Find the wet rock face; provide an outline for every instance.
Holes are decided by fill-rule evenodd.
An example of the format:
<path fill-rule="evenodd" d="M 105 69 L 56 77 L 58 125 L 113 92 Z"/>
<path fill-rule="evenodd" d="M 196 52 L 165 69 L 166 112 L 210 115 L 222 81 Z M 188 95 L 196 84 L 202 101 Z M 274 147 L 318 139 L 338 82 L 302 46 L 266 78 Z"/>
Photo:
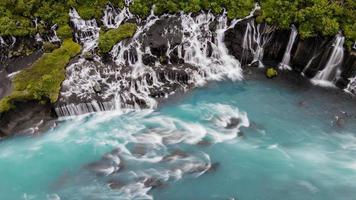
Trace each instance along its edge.
<path fill-rule="evenodd" d="M 290 65 L 292 69 L 300 73 L 303 73 L 308 78 L 312 78 L 320 71 L 324 69 L 328 62 L 333 51 L 333 45 L 334 37 L 326 37 L 318 36 L 313 38 L 302 39 L 297 37 L 292 48 L 290 53 L 291 55 Z M 246 37 L 246 33 L 253 23 L 253 19 L 248 19 L 237 23 L 235 27 L 226 31 L 225 38 L 225 43 L 230 53 L 238 59 L 242 65 L 258 66 L 258 63 L 252 63 L 256 58 L 256 52 L 253 52 L 257 44 L 251 40 L 251 37 Z M 274 29 L 267 43 L 263 45 L 263 53 L 262 63 L 266 66 L 277 66 L 282 60 L 287 47 L 290 33 L 290 30 L 284 30 Z M 356 76 L 356 64 L 355 59 L 356 55 L 355 50 L 345 50 L 341 67 L 339 68 L 341 73 L 335 83 L 339 88 L 343 89 L 347 87 L 350 81 L 349 79 Z M 253 30 L 251 33 L 258 29 L 260 33 L 268 31 L 268 27 L 262 24 L 258 28 L 255 24 L 252 28 Z M 247 43 L 251 43 L 250 48 L 246 48 Z M 263 34 L 260 34 L 262 41 L 264 41 Z M 258 38 L 257 34 L 254 38 Z"/>
<path fill-rule="evenodd" d="M 303 72 L 307 77 L 312 78 L 327 61 L 327 56 L 331 49 L 330 47 L 332 43 L 332 38 L 317 37 L 300 40 L 296 45 L 296 50 L 292 57 L 291 62 L 293 67 L 296 71 Z"/>
<path fill-rule="evenodd" d="M 336 85 L 340 88 L 346 88 L 351 80 L 348 79 L 356 76 L 356 50 L 351 50 L 346 52 L 343 65 L 342 66 L 342 72 L 340 78 L 336 83 Z"/>
<path fill-rule="evenodd" d="M 143 45 L 149 47 L 153 55 L 159 57 L 164 56 L 167 51 L 168 47 L 168 45 L 172 46 L 176 46 L 180 44 L 182 40 L 182 34 L 183 33 L 178 30 L 182 30 L 180 18 L 175 16 L 168 16 L 162 18 L 155 22 L 155 24 L 150 27 L 150 28 L 143 37 L 144 40 Z"/>
<path fill-rule="evenodd" d="M 279 63 L 283 58 L 287 45 L 288 45 L 289 37 L 291 31 L 289 30 L 277 30 L 273 35 L 273 36 L 270 41 L 266 46 L 264 49 L 263 60 L 263 62 L 269 65 L 273 66 L 277 66 Z M 295 45 L 293 46 L 291 54 L 293 54 L 295 50 Z"/>
<path fill-rule="evenodd" d="M 0 40 L 0 70 L 6 66 L 8 66 L 8 62 L 18 57 L 27 56 L 31 55 L 34 52 L 42 48 L 42 42 L 37 41 L 34 37 L 1 37 Z"/>
<path fill-rule="evenodd" d="M 243 54 L 244 54 L 243 43 L 245 32 L 247 27 L 247 23 L 251 21 L 249 20 L 244 20 L 238 23 L 237 23 L 235 27 L 226 31 L 225 35 L 225 39 L 224 41 L 228 49 L 230 54 L 232 54 L 237 59 L 241 61 L 239 62 L 242 62 Z M 249 55 L 247 61 L 242 63 L 243 65 L 252 61 L 252 55 Z"/>
<path fill-rule="evenodd" d="M 55 125 L 53 121 L 56 117 L 54 113 L 50 104 L 39 104 L 36 102 L 19 102 L 14 105 L 17 107 L 10 112 L 2 113 L 0 116 L 0 137 L 9 136 L 15 134 L 35 134 L 49 129 Z"/>
<path fill-rule="evenodd" d="M 8 75 L 5 70 L 6 69 L 1 70 L 0 68 L 0 99 L 6 96 L 11 90 L 11 80 L 9 79 L 7 75 Z"/>
<path fill-rule="evenodd" d="M 237 23 L 235 27 L 226 31 L 225 36 L 225 43 L 230 53 L 238 59 L 242 65 L 246 65 L 251 64 L 256 61 L 261 61 L 266 64 L 271 64 L 276 65 L 282 60 L 285 50 L 287 46 L 289 37 L 285 37 L 290 34 L 290 30 L 277 30 L 276 27 L 265 24 L 257 24 L 252 17 L 251 19 L 247 19 Z"/>

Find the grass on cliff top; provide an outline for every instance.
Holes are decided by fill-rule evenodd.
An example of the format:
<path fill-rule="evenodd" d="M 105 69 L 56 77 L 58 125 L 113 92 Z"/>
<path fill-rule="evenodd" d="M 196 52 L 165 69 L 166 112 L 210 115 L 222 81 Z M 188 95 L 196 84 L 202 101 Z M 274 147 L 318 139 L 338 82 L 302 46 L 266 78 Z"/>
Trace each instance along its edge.
<path fill-rule="evenodd" d="M 135 33 L 137 29 L 137 25 L 132 23 L 127 23 L 122 25 L 116 29 L 112 29 L 106 32 L 104 32 L 100 33 L 98 48 L 99 46 L 99 53 L 102 54 L 108 53 L 113 47 L 116 44 L 120 41 L 127 38 L 132 37 Z"/>
<path fill-rule="evenodd" d="M 11 94 L 0 101 L 0 113 L 5 112 L 13 108 L 14 108 L 14 102 L 18 101 L 22 101 L 35 100 L 41 102 L 45 102 L 49 101 L 53 103 L 57 101 L 62 81 L 65 79 L 65 66 L 69 63 L 70 59 L 77 55 L 81 49 L 80 45 L 68 39 L 64 41 L 60 48 L 56 49 L 50 53 L 46 53 L 29 68 L 22 71 L 14 77 L 13 82 L 13 90 Z"/>

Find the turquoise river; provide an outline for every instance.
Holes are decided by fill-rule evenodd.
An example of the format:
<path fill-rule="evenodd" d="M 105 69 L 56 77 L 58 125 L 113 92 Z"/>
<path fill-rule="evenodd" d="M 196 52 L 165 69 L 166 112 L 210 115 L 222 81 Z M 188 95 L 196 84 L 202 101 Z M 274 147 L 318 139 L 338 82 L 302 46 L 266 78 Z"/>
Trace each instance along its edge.
<path fill-rule="evenodd" d="M 356 200 L 356 103 L 350 96 L 337 91 L 309 86 L 290 85 L 262 79 L 237 82 L 226 82 L 212 83 L 162 103 L 155 111 L 147 110 L 132 112 L 105 112 L 59 120 L 56 128 L 40 135 L 16 137 L 0 141 L 0 200 L 68 200 L 147 199 L 170 200 L 339 200 Z"/>

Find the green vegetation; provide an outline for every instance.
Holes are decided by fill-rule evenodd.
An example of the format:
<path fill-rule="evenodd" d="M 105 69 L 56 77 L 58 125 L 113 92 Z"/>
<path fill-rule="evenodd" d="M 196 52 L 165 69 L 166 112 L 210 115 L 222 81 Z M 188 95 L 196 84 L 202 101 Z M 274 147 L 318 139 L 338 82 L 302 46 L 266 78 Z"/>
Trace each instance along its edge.
<path fill-rule="evenodd" d="M 278 74 L 277 70 L 271 67 L 267 69 L 266 72 L 266 77 L 271 79 L 277 76 Z"/>
<path fill-rule="evenodd" d="M 320 34 L 326 36 L 331 36 L 341 29 L 346 37 L 349 46 L 356 38 L 356 0 L 259 0 L 262 10 L 261 15 L 257 18 L 259 22 L 266 22 L 270 24 L 275 24 L 282 28 L 289 28 L 290 24 L 294 24 L 298 27 L 300 35 L 304 38 L 310 37 Z M 97 18 L 98 20 L 103 14 L 103 9 L 110 1 L 113 6 L 122 8 L 124 5 L 124 0 L 0 0 L 0 35 L 27 36 L 46 30 L 45 26 L 49 26 L 55 24 L 59 25 L 58 35 L 63 39 L 71 37 L 71 31 L 68 25 L 68 12 L 71 7 L 76 8 L 81 16 L 85 19 Z M 229 18 L 239 18 L 248 15 L 254 5 L 255 0 L 135 0 L 129 8 L 133 13 L 142 17 L 148 16 L 153 5 L 156 5 L 155 10 L 155 14 L 170 13 L 177 13 L 181 11 L 195 13 L 204 10 L 210 10 L 214 13 L 221 13 L 225 7 Z M 44 21 L 48 25 L 40 24 L 36 29 L 31 21 L 36 18 Z"/>
<path fill-rule="evenodd" d="M 11 94 L 0 101 L 0 113 L 10 110 L 14 107 L 14 102 L 21 101 L 35 100 L 41 102 L 49 102 L 53 103 L 57 101 L 62 81 L 65 79 L 65 66 L 69 63 L 70 59 L 77 55 L 80 51 L 80 45 L 68 39 L 64 41 L 61 47 L 57 49 L 50 53 L 45 53 L 40 59 L 35 62 L 31 68 L 24 70 L 17 74 L 13 80 L 13 84 L 14 88 Z"/>
<path fill-rule="evenodd" d="M 155 5 L 155 13 L 160 14 L 168 12 L 169 13 L 177 13 L 181 11 L 188 13 L 190 12 L 195 13 L 199 12 L 202 10 L 210 10 L 216 14 L 222 13 L 224 7 L 226 8 L 230 19 L 239 18 L 248 15 L 254 6 L 254 0 L 170 0 L 166 1 L 162 0 L 135 0 L 130 8 L 133 13 L 138 15 L 144 17 L 148 16 L 153 5 Z"/>
<path fill-rule="evenodd" d="M 38 32 L 40 33 L 45 30 L 44 24 L 39 24 L 36 30 L 33 24 L 33 20 L 37 19 L 41 20 L 50 26 L 57 23 L 59 26 L 58 35 L 63 39 L 71 37 L 70 30 L 68 25 L 69 19 L 69 9 L 73 7 L 77 9 L 80 15 L 85 19 L 100 18 L 102 14 L 102 10 L 110 1 L 114 7 L 124 7 L 124 0 L 52 0 L 0 0 L 0 36 L 6 36 L 10 35 L 15 36 L 23 36 L 32 35 Z"/>
<path fill-rule="evenodd" d="M 132 37 L 136 31 L 137 27 L 136 24 L 128 23 L 122 25 L 116 29 L 112 29 L 106 32 L 101 32 L 100 34 L 98 48 L 99 46 L 99 53 L 104 54 L 110 52 L 110 51 L 114 45 L 118 43 L 120 41 L 126 38 Z"/>
<path fill-rule="evenodd" d="M 295 24 L 298 26 L 299 32 L 302 38 L 306 38 L 315 36 L 319 34 L 326 36 L 333 36 L 341 29 L 346 37 L 348 46 L 351 46 L 352 42 L 356 41 L 356 16 L 355 12 L 356 8 L 356 0 L 297 0 L 261 0 L 262 14 L 258 17 L 258 21 L 260 22 L 264 21 L 270 24 L 275 24 L 282 28 L 289 28 L 290 24 Z"/>

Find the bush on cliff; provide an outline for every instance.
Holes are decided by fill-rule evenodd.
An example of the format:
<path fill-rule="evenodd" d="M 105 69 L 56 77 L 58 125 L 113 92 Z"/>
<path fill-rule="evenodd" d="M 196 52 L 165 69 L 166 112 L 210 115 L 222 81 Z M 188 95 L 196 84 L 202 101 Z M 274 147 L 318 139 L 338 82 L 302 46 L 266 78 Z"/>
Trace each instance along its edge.
<path fill-rule="evenodd" d="M 334 36 L 339 30 L 343 30 L 344 34 L 347 39 L 348 46 L 351 46 L 352 42 L 356 41 L 356 17 L 355 13 L 356 7 L 356 0 L 337 0 L 333 1 L 329 0 L 307 0 L 303 1 L 293 0 L 261 0 L 262 13 L 258 18 L 258 22 L 266 22 L 270 24 L 274 24 L 281 28 L 289 28 L 292 23 L 298 26 L 298 31 L 302 38 L 314 37 L 319 34 L 325 36 Z"/>
<path fill-rule="evenodd" d="M 127 23 L 122 25 L 116 29 L 110 29 L 109 31 L 105 32 L 101 32 L 100 34 L 98 48 L 99 46 L 99 53 L 101 54 L 105 54 L 109 52 L 113 47 L 116 44 L 120 41 L 127 38 L 132 37 L 136 31 L 137 27 L 136 24 L 131 23 Z"/>
<path fill-rule="evenodd" d="M 300 33 L 303 38 L 311 37 L 320 34 L 326 36 L 334 35 L 341 29 L 346 37 L 348 46 L 350 46 L 356 39 L 356 0 L 351 0 L 259 0 L 262 9 L 261 16 L 258 17 L 258 21 L 276 25 L 282 28 L 288 28 L 292 24 L 297 25 Z M 60 36 L 71 37 L 68 33 L 69 9 L 73 7 L 76 8 L 83 19 L 101 18 L 106 4 L 111 3 L 113 6 L 122 8 L 125 0 L 33 0 L 29 1 L 23 0 L 0 0 L 0 36 L 22 36 L 33 35 L 37 32 L 41 32 L 45 30 L 44 25 L 49 27 L 56 23 L 59 27 Z M 148 16 L 153 5 L 155 5 L 155 14 L 169 13 L 190 12 L 196 13 L 202 10 L 210 10 L 215 13 L 221 13 L 225 7 L 229 19 L 245 17 L 252 9 L 256 1 L 252 0 L 134 0 L 130 7 L 131 12 L 142 17 Z M 46 23 L 41 23 L 35 28 L 32 21 L 36 18 Z"/>
<path fill-rule="evenodd" d="M 0 113 L 7 111 L 14 107 L 14 102 L 19 101 L 35 100 L 41 102 L 45 102 L 49 101 L 53 103 L 57 101 L 60 90 L 61 83 L 65 78 L 65 66 L 69 63 L 70 59 L 77 55 L 80 51 L 80 45 L 76 43 L 71 40 L 65 40 L 60 48 L 56 49 L 50 53 L 46 53 L 29 68 L 24 70 L 17 74 L 13 80 L 13 90 L 11 94 L 0 101 Z"/>

